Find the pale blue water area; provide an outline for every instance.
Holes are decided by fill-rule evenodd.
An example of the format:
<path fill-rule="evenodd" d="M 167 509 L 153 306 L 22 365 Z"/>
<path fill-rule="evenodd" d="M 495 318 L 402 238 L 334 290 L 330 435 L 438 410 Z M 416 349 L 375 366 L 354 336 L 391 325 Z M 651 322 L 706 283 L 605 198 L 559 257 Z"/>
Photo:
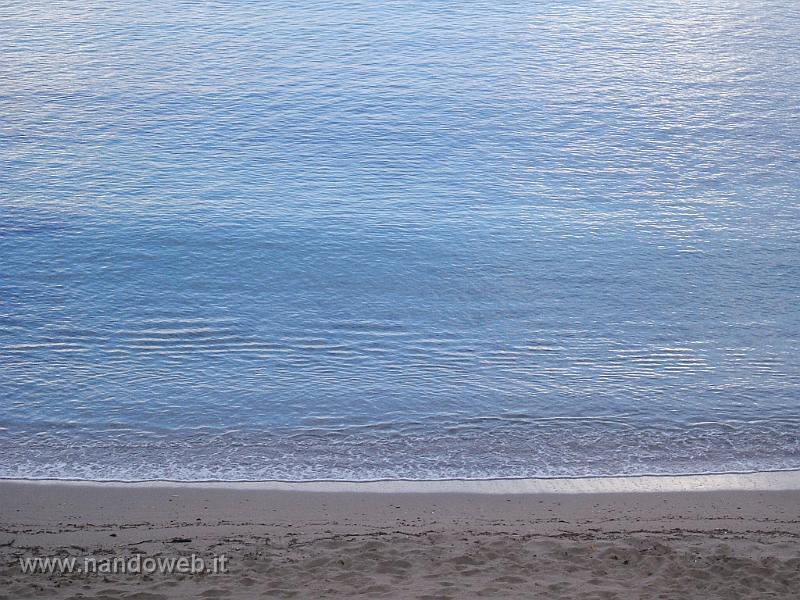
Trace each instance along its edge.
<path fill-rule="evenodd" d="M 468 478 L 710 472 L 800 468 L 800 3 L 788 1 L 352 1 L 246 2 L 0 2 L 0 476 L 109 479 L 277 479 Z"/>

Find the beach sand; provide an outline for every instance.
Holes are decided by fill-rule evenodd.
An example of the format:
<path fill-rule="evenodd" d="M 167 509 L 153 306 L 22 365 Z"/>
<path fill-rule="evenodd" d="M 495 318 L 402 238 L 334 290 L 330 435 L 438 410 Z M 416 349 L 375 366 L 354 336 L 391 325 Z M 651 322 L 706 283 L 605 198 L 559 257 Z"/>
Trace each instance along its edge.
<path fill-rule="evenodd" d="M 605 491 L 613 482 L 593 487 L 582 482 L 562 485 L 420 484 L 230 486 L 85 484 L 0 481 L 0 599 L 39 598 L 88 598 L 153 600 L 177 598 L 409 598 L 432 599 L 493 598 L 800 598 L 800 495 L 795 476 L 785 485 L 744 478 L 728 485 L 685 482 L 678 485 L 644 485 L 637 478 L 620 492 Z M 219 574 L 23 574 L 19 558 L 61 556 L 128 559 L 138 554 L 148 557 L 226 556 L 228 570 Z"/>

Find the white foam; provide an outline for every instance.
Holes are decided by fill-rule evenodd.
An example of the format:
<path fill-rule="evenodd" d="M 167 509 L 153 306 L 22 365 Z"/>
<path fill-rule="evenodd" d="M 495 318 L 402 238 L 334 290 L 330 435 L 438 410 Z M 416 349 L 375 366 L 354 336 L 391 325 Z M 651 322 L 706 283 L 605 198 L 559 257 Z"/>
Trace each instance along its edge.
<path fill-rule="evenodd" d="M 697 475 L 532 479 L 443 480 L 431 481 L 389 480 L 354 482 L 350 481 L 318 481 L 298 482 L 276 481 L 208 481 L 184 482 L 159 480 L 138 482 L 63 480 L 29 480 L 11 479 L 7 481 L 49 485 L 89 485 L 119 487 L 164 487 L 323 492 L 408 493 L 533 494 L 633 493 L 729 491 L 763 491 L 800 490 L 800 471 L 776 471 L 768 472 Z"/>

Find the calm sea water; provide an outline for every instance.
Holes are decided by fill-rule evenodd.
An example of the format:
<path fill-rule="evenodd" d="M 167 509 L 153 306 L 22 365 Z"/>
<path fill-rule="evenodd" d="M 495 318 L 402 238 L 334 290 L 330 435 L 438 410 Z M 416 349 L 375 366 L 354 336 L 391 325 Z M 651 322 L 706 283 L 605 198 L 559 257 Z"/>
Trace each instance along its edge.
<path fill-rule="evenodd" d="M 301 2 L 1 2 L 0 17 L 0 476 L 144 479 L 345 479 L 554 476 L 731 471 L 800 468 L 800 11 L 797 1 L 352 1 Z"/>

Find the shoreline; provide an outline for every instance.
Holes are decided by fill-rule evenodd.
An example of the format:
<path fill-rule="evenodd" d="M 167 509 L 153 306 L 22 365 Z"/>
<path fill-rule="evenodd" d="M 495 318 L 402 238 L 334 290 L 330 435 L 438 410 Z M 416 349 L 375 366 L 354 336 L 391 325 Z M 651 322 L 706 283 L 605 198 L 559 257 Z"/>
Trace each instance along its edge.
<path fill-rule="evenodd" d="M 0 488 L 6 484 L 140 488 L 179 488 L 288 491 L 307 492 L 394 493 L 464 493 L 487 494 L 570 494 L 679 492 L 727 490 L 734 491 L 800 490 L 800 470 L 783 470 L 740 473 L 691 474 L 685 475 L 652 475 L 536 478 L 411 480 L 407 479 L 354 481 L 334 480 L 289 481 L 277 480 L 252 481 L 242 480 L 229 480 L 187 481 L 158 479 L 137 481 L 104 480 L 0 478 Z"/>

